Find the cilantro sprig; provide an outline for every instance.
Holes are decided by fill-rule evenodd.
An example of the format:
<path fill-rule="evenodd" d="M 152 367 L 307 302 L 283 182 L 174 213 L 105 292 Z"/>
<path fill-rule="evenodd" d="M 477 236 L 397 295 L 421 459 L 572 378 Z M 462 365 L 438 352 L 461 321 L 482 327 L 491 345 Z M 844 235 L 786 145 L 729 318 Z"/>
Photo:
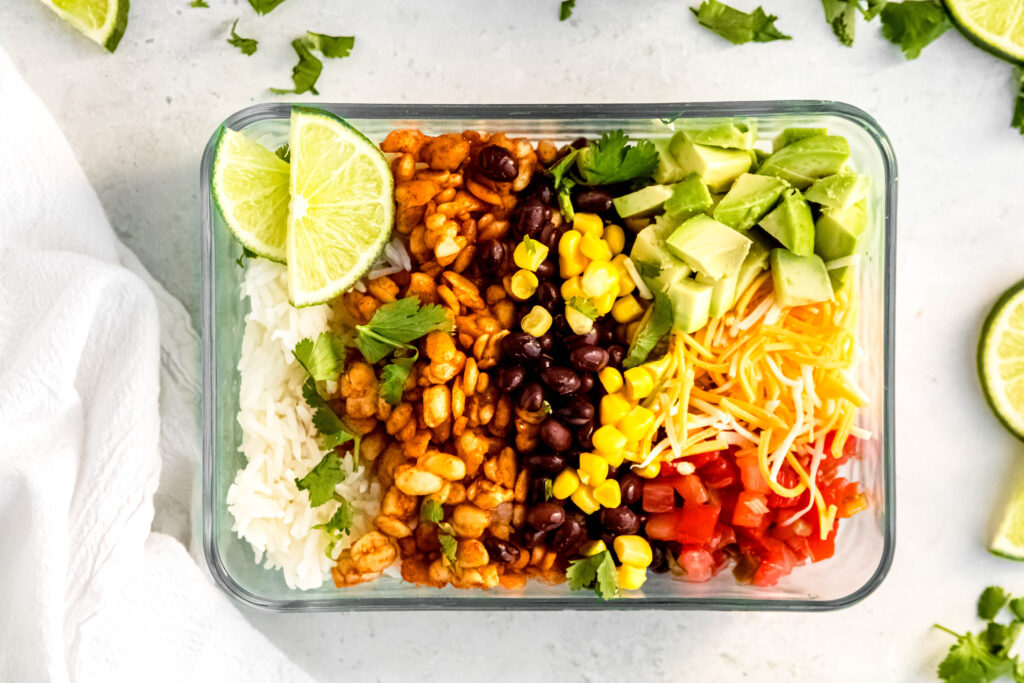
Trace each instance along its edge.
<path fill-rule="evenodd" d="M 298 61 L 292 71 L 293 89 L 269 88 L 273 94 L 300 94 L 308 92 L 318 96 L 319 93 L 315 86 L 322 72 L 323 64 L 313 53 L 314 49 L 327 58 L 343 58 L 349 56 L 356 40 L 353 36 L 331 36 L 307 31 L 305 36 L 294 39 L 291 44 L 298 57 Z"/>
<path fill-rule="evenodd" d="M 437 500 L 430 498 L 424 500 L 421 509 L 421 520 L 435 524 L 439 529 L 438 539 L 441 546 L 443 559 L 451 568 L 455 567 L 457 559 L 457 541 L 454 535 L 454 531 L 450 524 L 443 521 L 443 508 Z"/>
<path fill-rule="evenodd" d="M 690 7 L 699 24 L 736 45 L 752 42 L 767 42 L 777 40 L 791 40 L 791 36 L 784 34 L 775 27 L 774 23 L 778 17 L 768 14 L 759 6 L 750 13 L 743 12 L 716 0 L 704 0 L 699 7 Z"/>
<path fill-rule="evenodd" d="M 239 19 L 235 19 L 230 30 L 230 35 L 227 41 L 230 45 L 239 48 L 243 55 L 250 56 L 257 51 L 258 41 L 254 39 L 243 37 L 237 34 L 236 29 Z"/>
<path fill-rule="evenodd" d="M 326 454 L 316 466 L 302 478 L 294 480 L 298 489 L 308 491 L 311 507 L 318 507 L 335 498 L 336 494 L 335 487 L 348 477 L 340 456 L 333 450 Z"/>
<path fill-rule="evenodd" d="M 567 301 L 567 305 L 591 320 L 596 320 L 599 316 L 597 309 L 592 301 L 581 296 L 573 296 Z"/>
<path fill-rule="evenodd" d="M 934 626 L 956 638 L 945 658 L 938 666 L 938 678 L 953 683 L 986 683 L 1010 676 L 1019 683 L 1024 680 L 1024 660 L 1019 656 L 1010 654 L 1024 624 L 1024 597 L 1013 598 L 1001 587 L 989 586 L 982 592 L 977 604 L 977 617 L 987 622 L 984 629 L 976 633 L 969 632 L 958 633 L 938 624 Z M 1012 619 L 1007 623 L 997 621 L 998 616 L 1007 606 Z"/>
<path fill-rule="evenodd" d="M 888 2 L 880 12 L 883 36 L 891 42 L 899 46 L 908 60 L 917 58 L 923 49 L 953 26 L 946 11 L 942 6 L 931 0 L 906 0 L 902 2 Z"/>
<path fill-rule="evenodd" d="M 340 505 L 326 524 L 314 525 L 313 529 L 322 529 L 328 536 L 328 544 L 324 553 L 329 557 L 333 557 L 334 549 L 343 536 L 351 534 L 351 529 L 354 519 L 354 511 L 348 500 L 336 494 L 335 498 L 339 501 Z"/>
<path fill-rule="evenodd" d="M 313 379 L 317 381 L 336 381 L 345 365 L 346 349 L 344 343 L 330 331 L 324 331 L 314 340 L 306 338 L 296 344 L 293 354 L 296 359 Z"/>
<path fill-rule="evenodd" d="M 642 320 L 640 327 L 623 362 L 623 367 L 627 369 L 642 364 L 663 338 L 668 334 L 672 327 L 674 318 L 671 302 L 665 294 L 660 292 L 654 292 L 654 302 L 650 311 Z"/>
<path fill-rule="evenodd" d="M 644 139 L 639 140 L 633 145 L 629 145 L 629 137 L 620 129 L 605 132 L 599 140 L 580 151 L 576 164 L 582 183 L 589 185 L 603 185 L 648 178 L 652 175 L 658 163 L 658 150 L 651 141 Z"/>
<path fill-rule="evenodd" d="M 615 564 L 610 551 L 606 550 L 596 555 L 571 561 L 566 572 L 566 578 L 570 589 L 575 591 L 590 588 L 603 600 L 607 600 L 618 597 L 620 592 Z"/>

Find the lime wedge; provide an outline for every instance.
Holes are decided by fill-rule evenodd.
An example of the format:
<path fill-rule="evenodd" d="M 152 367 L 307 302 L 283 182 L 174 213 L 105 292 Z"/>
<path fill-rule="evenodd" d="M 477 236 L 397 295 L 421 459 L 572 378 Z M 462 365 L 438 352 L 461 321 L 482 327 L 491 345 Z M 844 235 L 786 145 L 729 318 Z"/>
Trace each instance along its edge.
<path fill-rule="evenodd" d="M 289 164 L 268 149 L 233 130 L 223 128 L 218 139 L 213 162 L 212 194 L 218 209 L 232 233 L 245 247 L 259 255 L 278 262 L 284 262 L 289 198 Z"/>
<path fill-rule="evenodd" d="M 40 0 L 76 29 L 111 52 L 115 51 L 127 27 L 129 8 L 129 0 Z"/>
<path fill-rule="evenodd" d="M 390 238 L 394 215 L 393 180 L 387 161 L 376 146 L 342 119 L 322 110 L 296 106 L 292 108 L 290 138 L 291 170 L 291 199 L 288 218 L 287 251 L 289 297 L 294 306 L 306 306 L 328 301 L 353 285 L 374 263 Z"/>
<path fill-rule="evenodd" d="M 1024 62 L 1024 4 L 1019 0 L 944 0 L 957 28 L 970 40 L 977 45 L 1001 58 L 1018 63 Z"/>
<path fill-rule="evenodd" d="M 1024 481 L 1017 488 L 1005 511 L 998 530 L 989 547 L 991 553 L 1014 560 L 1024 560 Z"/>
<path fill-rule="evenodd" d="M 985 396 L 1001 422 L 1019 438 L 1024 439 L 1024 280 L 1002 295 L 989 314 L 983 326 L 978 351 L 978 369 Z"/>

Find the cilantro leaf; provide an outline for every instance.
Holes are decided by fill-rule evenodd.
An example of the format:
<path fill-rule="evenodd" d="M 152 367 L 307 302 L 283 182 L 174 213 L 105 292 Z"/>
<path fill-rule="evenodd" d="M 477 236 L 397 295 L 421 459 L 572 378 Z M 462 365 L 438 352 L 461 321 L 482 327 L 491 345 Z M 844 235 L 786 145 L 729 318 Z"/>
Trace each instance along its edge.
<path fill-rule="evenodd" d="M 258 14 L 265 15 L 274 9 L 285 0 L 248 0 L 249 3 Z"/>
<path fill-rule="evenodd" d="M 528 255 L 533 255 L 536 251 L 538 247 L 538 242 L 530 238 L 529 235 L 524 235 L 522 242 L 525 250 Z"/>
<path fill-rule="evenodd" d="M 629 352 L 623 362 L 623 367 L 627 369 L 642 364 L 657 345 L 671 330 L 673 323 L 673 312 L 671 303 L 666 295 L 660 292 L 655 292 L 651 310 L 642 319 L 641 325 L 629 348 Z"/>
<path fill-rule="evenodd" d="M 355 326 L 358 333 L 356 344 L 366 360 L 371 363 L 377 363 L 397 348 L 412 348 L 409 343 L 435 330 L 450 332 L 453 328 L 451 320 L 443 307 L 432 303 L 421 307 L 417 296 L 403 298 L 380 307 L 367 324 Z"/>
<path fill-rule="evenodd" d="M 322 71 L 322 62 L 312 54 L 305 38 L 296 38 L 291 44 L 299 59 L 292 71 L 293 89 L 287 89 L 269 88 L 273 94 L 299 94 L 310 92 L 315 95 L 319 95 L 315 85 Z"/>
<path fill-rule="evenodd" d="M 915 59 L 920 56 L 921 50 L 940 36 L 952 26 L 946 11 L 942 6 L 931 0 L 905 0 L 901 2 L 888 2 L 880 13 L 883 36 L 900 47 L 907 59 Z"/>
<path fill-rule="evenodd" d="M 400 402 L 405 384 L 411 372 L 416 355 L 405 357 L 395 357 L 392 362 L 384 367 L 378 393 L 388 404 L 395 405 Z"/>
<path fill-rule="evenodd" d="M 848 47 L 852 45 L 854 41 L 858 6 L 857 0 L 822 0 L 826 20 L 831 26 L 834 34 L 842 44 Z"/>
<path fill-rule="evenodd" d="M 435 524 L 440 523 L 443 519 L 443 507 L 435 498 L 426 498 L 421 507 L 421 519 Z"/>
<path fill-rule="evenodd" d="M 456 562 L 457 542 L 454 536 L 449 533 L 442 533 L 438 535 L 438 539 L 441 545 L 443 557 L 447 562 L 450 567 L 455 567 Z"/>
<path fill-rule="evenodd" d="M 1015 99 L 1015 103 L 1011 121 L 1011 126 L 1017 129 L 1024 136 L 1024 70 L 1018 70 L 1018 76 L 1020 80 L 1020 85 Z"/>
<path fill-rule="evenodd" d="M 988 586 L 982 593 L 979 598 L 977 605 L 977 613 L 979 618 L 992 621 L 1007 603 L 1010 597 L 1003 588 L 996 586 Z"/>
<path fill-rule="evenodd" d="M 791 36 L 785 35 L 776 28 L 774 24 L 778 17 L 766 14 L 760 5 L 752 13 L 746 13 L 715 0 L 704 0 L 698 8 L 690 8 L 697 19 L 698 23 L 734 44 L 742 44 L 750 42 L 767 42 L 777 40 L 790 40 Z"/>
<path fill-rule="evenodd" d="M 333 36 L 307 31 L 306 36 L 306 43 L 309 48 L 319 51 L 324 57 L 331 58 L 344 58 L 350 55 L 351 51 L 354 48 L 355 36 Z"/>
<path fill-rule="evenodd" d="M 335 495 L 335 486 L 346 479 L 347 474 L 343 468 L 340 456 L 335 451 L 329 451 L 322 459 L 309 473 L 300 479 L 296 479 L 295 482 L 299 490 L 308 490 L 311 507 L 317 507 L 333 499 Z"/>
<path fill-rule="evenodd" d="M 600 556 L 593 556 L 570 561 L 566 573 L 567 582 L 571 590 L 575 591 L 584 589 L 592 586 L 596 580 L 597 564 L 594 560 Z"/>
<path fill-rule="evenodd" d="M 561 21 L 567 20 L 571 16 L 575 6 L 575 0 L 563 0 L 560 4 L 559 19 Z"/>
<path fill-rule="evenodd" d="M 634 179 L 647 178 L 652 175 L 658 163 L 658 150 L 651 141 L 644 139 L 638 140 L 635 145 L 628 145 L 629 138 L 622 130 L 606 131 L 598 141 L 580 151 L 576 164 L 581 180 L 588 185 L 600 185 L 616 183 Z"/>
<path fill-rule="evenodd" d="M 275 154 L 285 162 L 290 162 L 290 145 L 286 143 L 275 150 Z"/>
<path fill-rule="evenodd" d="M 553 499 L 553 481 L 549 478 L 544 478 L 544 500 L 547 501 Z"/>
<path fill-rule="evenodd" d="M 192 0 L 190 6 L 194 8 L 209 8 L 209 5 L 203 0 Z"/>
<path fill-rule="evenodd" d="M 570 178 L 566 178 L 562 182 L 557 195 L 560 210 L 566 221 L 572 221 L 574 218 L 574 210 L 571 199 L 571 193 L 576 184 L 574 180 Z"/>
<path fill-rule="evenodd" d="M 866 20 L 870 21 L 880 14 L 889 0 L 867 0 L 867 6 L 862 8 L 861 7 L 861 12 Z"/>
<path fill-rule="evenodd" d="M 238 47 L 243 54 L 249 56 L 255 53 L 257 50 L 258 41 L 254 39 L 241 37 L 236 33 L 236 27 L 239 19 L 236 19 L 231 27 L 230 36 L 226 41 L 233 46 Z"/>
<path fill-rule="evenodd" d="M 321 438 L 322 446 L 327 449 L 333 449 L 350 441 L 354 441 L 354 451 L 358 453 L 360 437 L 350 430 L 343 420 L 337 416 L 318 392 L 315 380 L 308 377 L 302 388 L 303 396 L 310 408 L 314 410 L 312 421 Z"/>
<path fill-rule="evenodd" d="M 354 512 L 352 507 L 348 500 L 342 497 L 336 495 L 335 498 L 339 500 L 340 505 L 327 523 L 319 525 L 314 525 L 315 528 L 324 530 L 328 536 L 328 543 L 325 554 L 329 557 L 333 557 L 334 549 L 343 536 L 351 534 L 351 529 L 354 519 Z"/>
<path fill-rule="evenodd" d="M 1009 601 L 1009 608 L 1016 621 L 1024 621 L 1024 596 L 1019 598 L 1014 598 Z"/>
<path fill-rule="evenodd" d="M 660 265 L 650 262 L 638 261 L 634 260 L 633 262 L 639 274 L 644 278 L 655 278 L 661 275 L 662 268 Z"/>
<path fill-rule="evenodd" d="M 1008 625 L 999 623 L 991 620 L 986 627 L 985 635 L 985 639 L 988 644 L 989 650 L 992 654 L 1004 656 L 1008 656 L 1019 635 L 1022 623 L 1015 621 Z"/>
<path fill-rule="evenodd" d="M 557 163 L 546 172 L 552 177 L 553 183 L 556 189 L 559 189 L 565 181 L 570 179 L 568 176 L 572 169 L 581 150 L 577 148 L 573 148 Z"/>
<path fill-rule="evenodd" d="M 608 600 L 619 596 L 619 590 L 615 565 L 610 552 L 606 550 L 596 555 L 571 561 L 566 572 L 566 577 L 570 589 L 574 591 L 592 587 L 596 594 L 604 600 Z"/>
<path fill-rule="evenodd" d="M 336 381 L 345 365 L 346 349 L 341 340 L 329 331 L 320 333 L 315 342 L 307 337 L 296 344 L 293 354 L 295 358 L 315 381 Z"/>
<path fill-rule="evenodd" d="M 568 306 L 574 309 L 591 320 L 596 320 L 599 316 L 596 306 L 590 300 L 580 296 L 573 296 L 566 302 Z"/>
<path fill-rule="evenodd" d="M 1009 673 L 1007 666 L 1011 661 L 993 655 L 989 650 L 985 637 L 971 633 L 962 635 L 943 629 L 955 636 L 958 640 L 951 647 L 946 657 L 938 666 L 938 675 L 941 680 L 962 682 L 977 681 L 982 682 L 994 680 L 1004 673 Z"/>

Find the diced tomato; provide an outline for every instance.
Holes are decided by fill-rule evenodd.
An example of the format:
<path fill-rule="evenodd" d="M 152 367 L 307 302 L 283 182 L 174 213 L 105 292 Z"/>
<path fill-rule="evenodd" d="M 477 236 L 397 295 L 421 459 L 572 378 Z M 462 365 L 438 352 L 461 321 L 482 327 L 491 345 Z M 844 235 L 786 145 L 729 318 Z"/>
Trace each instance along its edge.
<path fill-rule="evenodd" d="M 672 478 L 668 477 L 644 480 L 642 494 L 642 509 L 648 513 L 663 513 L 671 511 L 674 507 L 675 501 L 675 491 Z"/>
<path fill-rule="evenodd" d="M 686 502 L 681 510 L 677 511 L 676 539 L 681 543 L 706 544 L 710 542 L 714 536 L 715 528 L 721 509 L 718 504 L 698 504 Z"/>
<path fill-rule="evenodd" d="M 720 489 L 711 491 L 711 500 L 719 503 L 721 507 L 720 519 L 731 522 L 736 505 L 738 493 L 735 489 Z"/>
<path fill-rule="evenodd" d="M 766 503 L 766 496 L 762 494 L 748 491 L 741 491 L 738 495 L 732 518 L 733 525 L 747 527 L 758 527 L 762 522 L 768 510 Z"/>
<path fill-rule="evenodd" d="M 707 490 L 702 483 L 699 477 L 695 475 L 685 475 L 678 478 L 674 484 L 675 491 L 688 503 L 702 504 L 707 503 L 709 499 L 709 495 Z"/>
<path fill-rule="evenodd" d="M 674 541 L 676 534 L 676 516 L 675 512 L 667 512 L 663 513 L 653 514 L 649 516 L 645 526 L 645 531 L 648 538 L 652 540 L 669 541 Z"/>
<path fill-rule="evenodd" d="M 804 507 L 809 499 L 809 492 L 805 492 L 796 497 L 788 497 L 782 496 L 774 492 L 769 493 L 767 503 L 770 508 L 791 508 Z M 784 465 L 778 474 L 777 481 L 781 486 L 792 489 L 799 485 L 800 478 L 790 466 Z"/>
<path fill-rule="evenodd" d="M 757 456 L 746 456 L 736 458 L 736 464 L 739 469 L 744 489 L 750 491 L 767 494 L 771 491 L 768 483 L 763 476 L 760 470 L 759 460 Z"/>
<path fill-rule="evenodd" d="M 699 469 L 709 462 L 721 456 L 724 451 L 709 451 L 711 452 L 701 453 L 685 457 L 685 461 L 690 463 L 697 469 Z"/>
<path fill-rule="evenodd" d="M 715 560 L 710 551 L 696 546 L 683 546 L 682 550 L 677 557 L 677 561 L 685 573 L 684 580 L 690 582 L 705 582 L 712 578 L 715 565 Z"/>
<path fill-rule="evenodd" d="M 717 550 L 738 542 L 735 530 L 729 525 L 719 522 L 715 524 L 714 533 L 709 545 L 712 550 Z"/>
<path fill-rule="evenodd" d="M 767 587 L 776 585 L 781 578 L 789 574 L 796 564 L 796 556 L 789 546 L 782 542 L 767 536 L 764 540 L 764 547 L 760 556 L 761 561 L 753 578 L 752 583 L 757 586 Z"/>
<path fill-rule="evenodd" d="M 722 457 L 718 457 L 702 466 L 699 471 L 702 480 L 708 488 L 719 489 L 730 486 L 739 480 L 739 471 L 735 464 Z"/>
<path fill-rule="evenodd" d="M 795 554 L 796 558 L 797 564 L 802 565 L 812 561 L 812 554 L 808 538 L 800 536 L 793 536 L 784 541 Z"/>
<path fill-rule="evenodd" d="M 835 541 L 836 531 L 835 526 L 824 541 L 821 539 L 817 529 L 807 538 L 810 556 L 812 562 L 818 562 L 833 557 L 835 550 Z"/>

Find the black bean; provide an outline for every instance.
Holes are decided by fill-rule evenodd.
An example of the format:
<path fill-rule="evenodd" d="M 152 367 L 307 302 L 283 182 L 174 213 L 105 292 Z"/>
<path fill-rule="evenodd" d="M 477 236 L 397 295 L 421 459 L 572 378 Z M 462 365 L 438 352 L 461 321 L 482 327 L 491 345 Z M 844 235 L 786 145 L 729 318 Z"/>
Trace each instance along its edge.
<path fill-rule="evenodd" d="M 578 427 L 575 433 L 577 443 L 583 450 L 593 450 L 592 437 L 594 430 L 594 422 L 591 420 Z"/>
<path fill-rule="evenodd" d="M 558 287 L 555 283 L 548 281 L 541 281 L 535 294 L 539 305 L 540 305 L 553 315 L 558 311 L 562 309 L 561 305 L 562 301 Z M 555 327 L 554 320 L 551 328 Z"/>
<path fill-rule="evenodd" d="M 546 531 L 530 529 L 522 529 L 521 536 L 523 544 L 526 548 L 531 548 L 545 544 L 544 543 L 547 535 Z"/>
<path fill-rule="evenodd" d="M 539 280 L 549 280 L 557 274 L 557 268 L 553 261 L 547 260 L 543 260 L 538 266 L 535 272 Z"/>
<path fill-rule="evenodd" d="M 657 544 L 652 544 L 652 561 L 648 568 L 654 573 L 659 574 L 666 573 L 669 569 L 667 555 L 667 551 Z"/>
<path fill-rule="evenodd" d="M 573 198 L 574 207 L 583 212 L 598 213 L 609 211 L 613 206 L 611 194 L 606 190 L 598 188 L 590 188 L 575 195 Z"/>
<path fill-rule="evenodd" d="M 514 365 L 499 367 L 496 380 L 498 387 L 503 393 L 509 393 L 513 392 L 523 384 L 525 373 L 524 369 L 520 366 Z"/>
<path fill-rule="evenodd" d="M 537 360 L 535 368 L 538 372 L 542 372 L 546 369 L 551 367 L 554 363 L 554 359 L 548 354 L 544 354 Z"/>
<path fill-rule="evenodd" d="M 552 223 L 548 222 L 543 225 L 537 235 L 537 240 L 549 248 L 549 253 L 555 251 L 557 244 L 557 231 L 555 227 Z"/>
<path fill-rule="evenodd" d="M 554 335 L 549 331 L 537 338 L 541 346 L 542 350 L 545 354 L 549 354 L 553 349 L 555 340 Z"/>
<path fill-rule="evenodd" d="M 583 335 L 573 335 L 567 340 L 567 344 L 570 349 L 573 349 L 583 345 L 595 345 L 598 341 L 599 333 L 596 326 Z"/>
<path fill-rule="evenodd" d="M 496 145 L 488 145 L 480 151 L 478 162 L 483 175 L 493 181 L 504 182 L 510 181 L 516 178 L 519 172 L 518 162 L 510 151 Z"/>
<path fill-rule="evenodd" d="M 540 374 L 541 379 L 546 386 L 558 395 L 566 396 L 574 393 L 580 388 L 580 379 L 578 374 L 571 369 L 559 366 L 552 366 L 542 370 Z"/>
<path fill-rule="evenodd" d="M 488 240 L 478 245 L 477 256 L 477 260 L 478 266 L 482 273 L 493 275 L 499 273 L 503 265 L 505 254 L 505 249 L 503 243 L 497 240 Z"/>
<path fill-rule="evenodd" d="M 531 381 L 524 384 L 518 400 L 518 405 L 520 409 L 528 412 L 534 412 L 541 409 L 544 399 L 544 391 L 542 386 L 536 381 Z"/>
<path fill-rule="evenodd" d="M 636 533 L 640 527 L 639 521 L 636 513 L 629 508 L 623 505 L 615 508 L 604 508 L 601 512 L 601 520 L 603 525 L 610 531 L 617 535 L 632 534 Z"/>
<path fill-rule="evenodd" d="M 566 465 L 566 457 L 558 453 L 542 454 L 533 453 L 523 457 L 523 464 L 527 469 L 549 474 L 556 474 L 562 471 Z"/>
<path fill-rule="evenodd" d="M 577 393 L 585 394 L 590 392 L 595 385 L 594 375 L 591 373 L 582 373 L 580 376 L 580 387 Z"/>
<path fill-rule="evenodd" d="M 569 359 L 570 363 L 576 370 L 594 372 L 601 370 L 608 364 L 609 356 L 607 351 L 599 346 L 584 344 L 576 347 L 570 352 Z"/>
<path fill-rule="evenodd" d="M 626 354 L 626 351 L 624 347 L 620 345 L 612 345 L 607 348 L 609 359 L 609 364 L 615 367 L 620 366 Z"/>
<path fill-rule="evenodd" d="M 521 549 L 516 543 L 492 537 L 488 537 L 484 542 L 486 548 L 491 559 L 504 564 L 512 563 L 519 559 L 521 553 Z"/>
<path fill-rule="evenodd" d="M 525 332 L 517 331 L 510 333 L 502 339 L 502 349 L 505 355 L 519 361 L 530 361 L 535 360 L 541 356 L 542 350 L 540 344 L 535 337 Z"/>
<path fill-rule="evenodd" d="M 552 483 L 552 479 L 544 476 L 533 476 L 529 481 L 527 496 L 527 503 L 534 504 L 544 502 L 550 498 L 548 494 L 548 488 Z"/>
<path fill-rule="evenodd" d="M 570 143 L 570 147 L 576 149 L 580 149 L 589 146 L 590 142 L 586 137 L 579 137 Z"/>
<path fill-rule="evenodd" d="M 640 477 L 633 472 L 629 472 L 620 479 L 619 483 L 621 495 L 621 504 L 628 506 L 637 503 L 642 498 L 642 481 Z"/>
<path fill-rule="evenodd" d="M 593 403 L 582 397 L 574 397 L 563 407 L 557 411 L 558 415 L 566 424 L 577 427 L 593 421 L 595 414 L 595 409 Z"/>
<path fill-rule="evenodd" d="M 550 501 L 540 503 L 532 507 L 526 514 L 526 520 L 530 525 L 536 529 L 544 531 L 550 531 L 556 529 L 564 523 L 566 516 L 564 509 L 561 505 Z"/>
<path fill-rule="evenodd" d="M 530 184 L 526 189 L 523 196 L 531 196 L 536 198 L 546 205 L 552 205 L 555 200 L 553 188 L 549 180 L 542 174 L 535 174 Z"/>
<path fill-rule="evenodd" d="M 566 320 L 564 313 L 558 312 L 560 313 L 552 313 L 553 317 L 552 328 L 556 334 L 563 337 L 566 335 L 571 333 L 571 329 Z"/>
<path fill-rule="evenodd" d="M 595 324 L 594 329 L 598 330 L 598 343 L 604 346 L 609 345 L 614 339 L 614 331 L 609 327 L 599 324 Z"/>
<path fill-rule="evenodd" d="M 560 553 L 574 547 L 584 538 L 585 534 L 583 526 L 574 516 L 569 516 L 564 522 L 556 531 L 552 540 L 551 546 L 554 551 Z"/>
<path fill-rule="evenodd" d="M 573 433 L 564 425 L 556 419 L 549 416 L 541 424 L 539 431 L 540 438 L 555 452 L 561 452 L 570 448 L 572 444 Z"/>
<path fill-rule="evenodd" d="M 546 215 L 549 211 L 537 198 L 529 198 L 518 205 L 514 215 L 514 227 L 516 235 L 520 238 L 527 235 L 535 239 L 546 219 Z"/>

